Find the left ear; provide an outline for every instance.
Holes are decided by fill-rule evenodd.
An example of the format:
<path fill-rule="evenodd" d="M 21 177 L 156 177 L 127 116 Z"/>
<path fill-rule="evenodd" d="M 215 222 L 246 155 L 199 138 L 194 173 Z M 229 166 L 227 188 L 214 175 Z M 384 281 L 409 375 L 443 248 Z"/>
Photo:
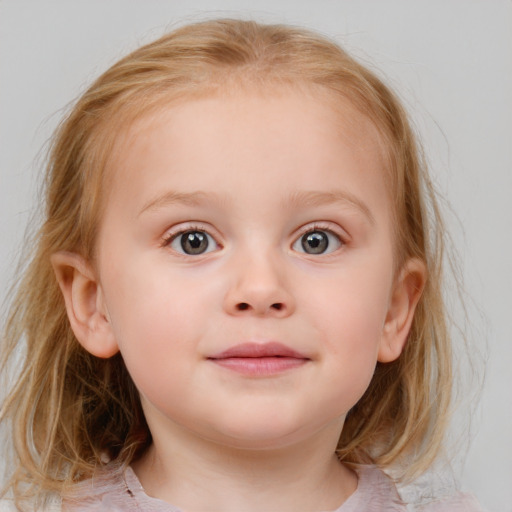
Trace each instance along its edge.
<path fill-rule="evenodd" d="M 390 299 L 389 306 L 384 326 L 378 354 L 378 361 L 385 363 L 396 360 L 400 355 L 405 345 L 411 326 L 415 310 L 424 288 L 426 281 L 426 269 L 425 265 L 421 260 L 414 258 L 407 261 L 402 268 L 395 282 Z"/>

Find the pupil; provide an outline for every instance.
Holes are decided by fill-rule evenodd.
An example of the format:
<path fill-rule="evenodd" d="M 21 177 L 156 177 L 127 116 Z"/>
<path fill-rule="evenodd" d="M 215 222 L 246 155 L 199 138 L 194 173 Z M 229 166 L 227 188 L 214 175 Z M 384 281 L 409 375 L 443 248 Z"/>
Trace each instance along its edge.
<path fill-rule="evenodd" d="M 302 244 L 303 248 L 307 253 L 312 254 L 319 254 L 324 253 L 328 246 L 328 239 L 325 233 L 318 231 L 314 231 L 303 236 L 302 240 Z"/>
<path fill-rule="evenodd" d="M 208 245 L 208 241 L 207 237 L 205 233 L 195 231 L 193 232 L 184 233 L 181 240 L 181 245 L 185 253 L 190 254 L 201 254 L 207 249 Z"/>

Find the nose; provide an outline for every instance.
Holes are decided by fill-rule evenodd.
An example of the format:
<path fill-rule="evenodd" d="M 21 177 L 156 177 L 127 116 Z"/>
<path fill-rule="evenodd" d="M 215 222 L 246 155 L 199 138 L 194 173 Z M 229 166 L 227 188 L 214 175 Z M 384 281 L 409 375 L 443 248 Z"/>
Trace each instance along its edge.
<path fill-rule="evenodd" d="M 232 265 L 231 272 L 233 278 L 229 289 L 226 294 L 224 302 L 224 309 L 228 314 L 236 316 L 251 316 L 283 318 L 292 314 L 295 308 L 293 296 L 286 285 L 284 271 L 277 259 L 267 255 L 266 257 L 260 255 L 259 257 L 242 258 Z"/>

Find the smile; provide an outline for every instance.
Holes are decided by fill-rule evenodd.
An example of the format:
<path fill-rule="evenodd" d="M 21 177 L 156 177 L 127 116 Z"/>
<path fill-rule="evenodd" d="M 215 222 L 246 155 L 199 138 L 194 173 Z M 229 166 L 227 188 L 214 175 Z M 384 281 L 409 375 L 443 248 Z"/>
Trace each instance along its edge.
<path fill-rule="evenodd" d="M 310 360 L 308 357 L 286 346 L 279 343 L 272 342 L 263 344 L 251 343 L 246 343 L 234 346 L 227 350 L 208 358 L 207 359 L 220 366 L 244 375 L 253 376 L 267 376 L 277 374 L 297 368 L 302 366 Z"/>

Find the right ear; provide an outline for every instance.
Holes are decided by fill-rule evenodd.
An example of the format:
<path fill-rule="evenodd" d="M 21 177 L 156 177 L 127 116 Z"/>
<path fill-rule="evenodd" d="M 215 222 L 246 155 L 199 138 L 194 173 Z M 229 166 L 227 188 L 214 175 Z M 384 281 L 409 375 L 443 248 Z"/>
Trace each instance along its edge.
<path fill-rule="evenodd" d="M 90 353 L 101 358 L 108 358 L 116 354 L 119 350 L 108 314 L 102 290 L 93 268 L 84 258 L 77 254 L 69 252 L 62 251 L 51 255 L 51 261 L 56 277 L 64 298 L 68 317 L 72 329 L 79 343 Z"/>

